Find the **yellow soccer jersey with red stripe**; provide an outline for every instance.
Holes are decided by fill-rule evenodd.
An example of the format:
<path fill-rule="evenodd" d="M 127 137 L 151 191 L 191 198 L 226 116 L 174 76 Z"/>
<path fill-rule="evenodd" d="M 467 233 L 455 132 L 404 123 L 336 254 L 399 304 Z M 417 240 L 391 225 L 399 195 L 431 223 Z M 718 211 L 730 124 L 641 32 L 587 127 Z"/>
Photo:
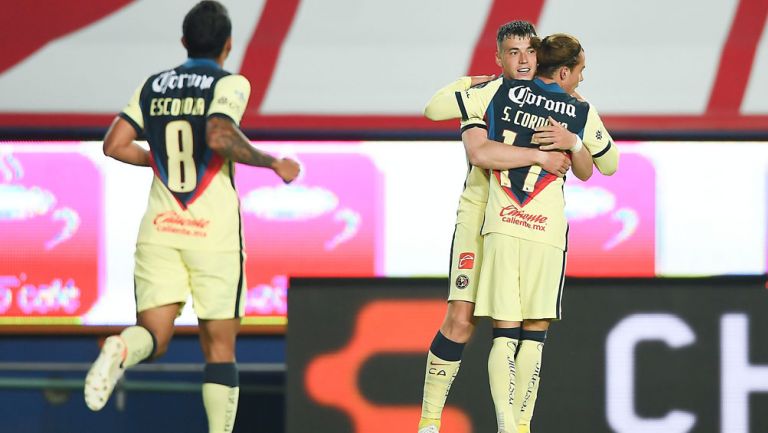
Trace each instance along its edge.
<path fill-rule="evenodd" d="M 229 74 L 210 59 L 191 59 L 179 67 L 153 75 L 138 89 L 120 116 L 130 122 L 148 140 L 154 174 L 146 212 L 140 226 L 138 243 L 162 245 L 180 249 L 216 251 L 235 251 L 242 248 L 242 234 L 238 195 L 234 183 L 234 164 L 209 148 L 206 142 L 206 121 L 211 116 L 227 117 L 238 125 L 247 104 L 251 86 L 244 76 Z"/>
<path fill-rule="evenodd" d="M 611 174 L 616 170 L 618 162 L 618 152 L 595 109 L 590 104 L 567 95 L 557 84 L 547 84 L 538 79 L 528 81 L 499 78 L 482 86 L 463 91 L 458 91 L 440 101 L 430 101 L 431 119 L 460 117 L 467 122 L 478 122 L 484 119 L 487 124 L 489 138 L 515 146 L 536 147 L 531 141 L 535 128 L 546 124 L 549 115 L 580 136 L 592 155 L 598 169 L 605 174 Z M 564 212 L 563 179 L 543 170 L 537 165 L 506 170 L 496 170 L 492 173 L 483 229 L 483 234 L 495 232 L 552 245 L 561 249 L 566 249 L 568 227 Z"/>

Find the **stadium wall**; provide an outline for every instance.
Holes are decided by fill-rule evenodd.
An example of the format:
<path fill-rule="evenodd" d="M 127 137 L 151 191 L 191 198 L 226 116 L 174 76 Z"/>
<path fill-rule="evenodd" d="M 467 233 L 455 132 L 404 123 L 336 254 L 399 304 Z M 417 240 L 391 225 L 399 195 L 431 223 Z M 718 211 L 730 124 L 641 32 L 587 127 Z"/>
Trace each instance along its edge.
<path fill-rule="evenodd" d="M 768 34 L 765 30 L 768 7 L 763 0 L 724 0 L 703 6 L 696 0 L 629 2 L 542 0 L 521 3 L 502 0 L 480 0 L 468 7 L 460 1 L 361 0 L 352 5 L 342 0 L 232 0 L 226 2 L 233 21 L 234 49 L 224 67 L 249 77 L 253 89 L 242 125 L 256 138 L 308 138 L 307 133 L 326 138 L 371 138 L 456 137 L 454 122 L 431 122 L 420 116 L 423 105 L 436 89 L 462 75 L 498 73 L 494 60 L 496 28 L 512 18 L 534 21 L 541 35 L 564 31 L 578 36 L 586 50 L 588 66 L 579 92 L 599 107 L 609 129 L 623 138 L 702 135 L 724 137 L 765 135 L 768 116 Z M 194 0 L 170 0 L 165 2 L 110 0 L 93 7 L 56 0 L 14 8 L 0 27 L 0 38 L 10 41 L 0 62 L 0 128 L 5 136 L 20 137 L 42 127 L 63 134 L 78 128 L 95 138 L 123 106 L 144 77 L 184 61 L 185 53 L 179 41 L 182 18 Z"/>
<path fill-rule="evenodd" d="M 704 279 L 568 280 L 563 297 L 563 320 L 552 325 L 546 342 L 541 385 L 533 425 L 536 432 L 698 432 L 739 433 L 768 431 L 768 348 L 766 344 L 768 294 L 764 278 Z M 410 430 L 419 419 L 425 350 L 442 322 L 448 285 L 447 280 L 299 280 L 294 281 L 289 292 L 289 320 L 287 336 L 287 433 L 304 433 L 308 418 L 319 431 L 373 433 Z M 483 320 L 464 352 L 460 374 L 453 383 L 440 432 L 463 433 L 495 430 L 495 418 L 487 382 L 487 356 L 491 343 L 489 323 Z"/>

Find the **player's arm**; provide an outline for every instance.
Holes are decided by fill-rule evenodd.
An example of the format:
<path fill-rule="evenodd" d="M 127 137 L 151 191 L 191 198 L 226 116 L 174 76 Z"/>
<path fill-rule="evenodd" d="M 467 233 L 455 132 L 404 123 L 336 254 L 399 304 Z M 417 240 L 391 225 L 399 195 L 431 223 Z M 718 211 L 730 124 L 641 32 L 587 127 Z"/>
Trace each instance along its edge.
<path fill-rule="evenodd" d="M 615 173 L 618 167 L 619 159 L 619 153 L 616 146 L 594 107 L 590 105 L 587 120 L 582 137 L 584 147 L 588 150 L 594 162 L 594 164 L 603 175 L 611 175 Z"/>
<path fill-rule="evenodd" d="M 212 116 L 207 121 L 206 130 L 207 142 L 210 148 L 222 156 L 233 161 L 252 166 L 270 168 L 288 184 L 298 176 L 300 169 L 298 163 L 288 158 L 278 159 L 255 148 L 236 125 L 229 119 L 218 116 Z"/>
<path fill-rule="evenodd" d="M 584 146 L 580 137 L 566 129 L 565 127 L 550 116 L 548 125 L 538 127 L 533 135 L 533 141 L 540 143 L 548 143 L 538 147 L 544 151 L 554 150 L 569 151 L 572 158 L 572 165 L 571 169 L 576 177 L 583 181 L 589 180 L 593 172 L 593 161 L 591 156 Z"/>
<path fill-rule="evenodd" d="M 578 151 L 582 146 L 582 142 L 579 136 L 571 132 L 549 115 L 547 124 L 536 128 L 532 138 L 532 143 L 541 143 L 540 149 L 545 151 L 554 150 L 564 150 L 569 151 L 574 150 Z"/>
<path fill-rule="evenodd" d="M 288 158 L 277 159 L 270 155 L 255 148 L 240 129 L 238 125 L 246 107 L 250 91 L 250 85 L 245 77 L 238 75 L 232 75 L 220 79 L 216 85 L 206 124 L 206 138 L 208 146 L 222 156 L 233 161 L 252 166 L 270 168 L 287 183 L 295 179 L 298 175 L 300 169 L 298 163 Z"/>
<path fill-rule="evenodd" d="M 501 83 L 501 80 L 491 82 L 483 87 L 470 87 L 478 83 L 483 83 L 492 76 L 478 76 L 476 77 L 464 77 L 440 89 L 429 101 L 423 111 L 424 115 L 431 120 L 437 121 L 460 118 L 464 120 L 472 118 L 482 118 L 489 103 Z"/>
<path fill-rule="evenodd" d="M 114 120 L 109 129 L 104 139 L 103 146 L 103 151 L 105 155 L 126 163 L 139 166 L 150 166 L 149 152 L 134 141 L 137 137 L 136 131 L 132 125 L 124 119 L 118 116 Z"/>
<path fill-rule="evenodd" d="M 586 147 L 582 146 L 578 151 L 571 151 L 571 156 L 572 164 L 571 169 L 575 176 L 582 181 L 586 181 L 593 175 L 593 159 Z"/>
<path fill-rule="evenodd" d="M 562 152 L 544 152 L 537 149 L 515 146 L 488 139 L 486 130 L 480 122 L 470 122 L 462 128 L 462 139 L 470 164 L 482 168 L 503 170 L 530 166 L 535 164 L 539 165 L 545 170 L 559 177 L 564 176 L 571 164 L 569 158 Z"/>
<path fill-rule="evenodd" d="M 150 166 L 150 156 L 148 151 L 135 142 L 136 139 L 143 129 L 143 119 L 139 102 L 140 94 L 143 86 L 139 86 L 134 93 L 128 104 L 124 109 L 113 121 L 104 139 L 103 146 L 103 151 L 105 155 L 126 163 L 139 166 Z"/>

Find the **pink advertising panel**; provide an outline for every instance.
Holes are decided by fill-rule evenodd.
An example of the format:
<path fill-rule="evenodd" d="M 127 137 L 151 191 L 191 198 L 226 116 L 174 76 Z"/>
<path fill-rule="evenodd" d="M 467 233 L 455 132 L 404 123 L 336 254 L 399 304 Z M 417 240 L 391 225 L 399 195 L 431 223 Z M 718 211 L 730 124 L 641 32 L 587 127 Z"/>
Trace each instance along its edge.
<path fill-rule="evenodd" d="M 0 237 L 2 244 L 0 251 L 0 317 L 8 318 L 17 317 L 33 320 L 37 318 L 72 318 L 72 323 L 95 304 L 99 293 L 100 245 L 103 213 L 101 173 L 87 157 L 75 152 L 40 153 L 6 152 L 0 154 Z"/>
<path fill-rule="evenodd" d="M 249 290 L 245 313 L 250 316 L 284 316 L 287 310 L 287 277 L 371 277 L 377 275 L 377 259 L 383 256 L 383 233 L 384 185 L 382 173 L 377 169 L 370 157 L 357 151 L 355 145 L 348 145 L 333 153 L 312 153 L 311 149 L 291 155 L 302 163 L 301 177 L 287 186 L 272 171 L 247 167 L 238 167 L 236 182 L 241 201 L 247 259 L 247 275 Z"/>
<path fill-rule="evenodd" d="M 569 220 L 569 233 L 567 275 L 577 277 L 655 277 L 655 237 L 656 211 L 655 170 L 650 160 L 640 154 L 626 153 L 621 156 L 620 169 L 612 176 L 606 177 L 597 172 L 584 184 L 571 176 L 566 183 L 566 214 Z"/>
<path fill-rule="evenodd" d="M 455 142 L 255 142 L 256 146 L 272 154 L 294 157 L 302 163 L 302 175 L 288 186 L 269 170 L 237 166 L 236 185 L 240 195 L 247 274 L 246 324 L 285 325 L 290 277 L 446 277 L 457 203 L 466 171 L 462 147 Z M 631 277 L 763 274 L 768 268 L 768 199 L 768 147 L 765 143 L 621 142 L 620 170 L 610 178 L 596 172 L 586 183 L 569 176 L 565 186 L 566 214 L 570 224 L 567 275 L 573 277 Z M 0 142 L 0 324 L 58 324 L 125 325 L 135 321 L 132 277 L 134 244 L 152 176 L 150 170 L 128 166 L 102 156 L 99 143 Z M 722 182 L 721 167 L 733 165 L 738 158 L 739 183 Z M 727 212 L 716 212 L 711 197 L 730 197 Z M 185 310 L 177 324 L 195 324 L 194 312 Z"/>

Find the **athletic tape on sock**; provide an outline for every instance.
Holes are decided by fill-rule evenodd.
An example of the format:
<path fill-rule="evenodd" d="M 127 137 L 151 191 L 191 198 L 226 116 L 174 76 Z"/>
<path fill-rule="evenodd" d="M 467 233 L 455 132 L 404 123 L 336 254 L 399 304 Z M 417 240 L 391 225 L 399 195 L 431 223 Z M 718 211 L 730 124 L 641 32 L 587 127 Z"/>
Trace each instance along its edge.
<path fill-rule="evenodd" d="M 430 351 L 436 356 L 446 361 L 460 361 L 465 344 L 466 343 L 458 343 L 451 340 L 446 337 L 439 331 L 438 331 L 430 347 Z"/>
<path fill-rule="evenodd" d="M 505 337 L 510 339 L 519 340 L 521 335 L 521 328 L 517 327 L 513 328 L 493 328 L 493 338 Z"/>
<path fill-rule="evenodd" d="M 205 365 L 204 374 L 204 383 L 214 383 L 232 387 L 239 387 L 239 376 L 237 367 L 235 363 L 209 363 Z"/>
<path fill-rule="evenodd" d="M 530 340 L 540 342 L 546 341 L 547 331 L 542 331 L 522 330 L 520 336 L 522 340 Z"/>

